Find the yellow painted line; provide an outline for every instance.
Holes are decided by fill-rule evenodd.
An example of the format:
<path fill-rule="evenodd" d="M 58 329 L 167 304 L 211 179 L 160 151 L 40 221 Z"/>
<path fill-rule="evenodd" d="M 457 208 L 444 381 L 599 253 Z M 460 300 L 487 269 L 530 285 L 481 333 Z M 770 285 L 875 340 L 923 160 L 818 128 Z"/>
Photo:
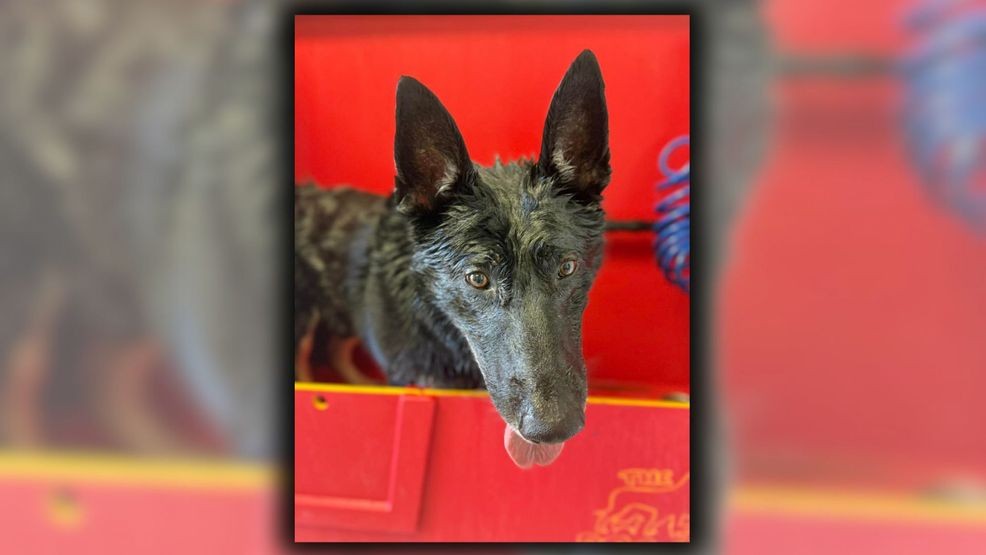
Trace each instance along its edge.
<path fill-rule="evenodd" d="M 630 406 L 655 407 L 678 409 L 688 409 L 691 405 L 685 402 L 661 400 L 655 399 L 627 398 L 596 396 L 588 396 L 588 403 L 592 404 L 603 405 Z"/>
<path fill-rule="evenodd" d="M 332 383 L 295 382 L 295 391 L 322 392 L 363 394 L 392 395 L 418 395 L 476 397 L 488 397 L 487 392 L 480 390 L 440 389 L 391 386 L 356 385 Z"/>
<path fill-rule="evenodd" d="M 268 465 L 235 461 L 142 458 L 96 453 L 74 452 L 23 452 L 0 450 L 0 479 L 70 481 L 91 484 L 131 485 L 141 487 L 164 486 L 180 489 L 227 489 L 261 491 L 274 491 L 276 470 Z M 729 500 L 730 509 L 741 513 L 773 515 L 781 517 L 826 518 L 893 522 L 899 521 L 970 525 L 986 527 L 986 503 L 962 502 L 922 498 L 912 494 L 902 494 L 807 488 L 767 486 L 743 486 L 732 491 Z"/>
<path fill-rule="evenodd" d="M 752 513 L 782 516 L 821 517 L 842 519 L 950 523 L 986 526 L 986 503 L 972 503 L 925 498 L 912 494 L 902 494 L 761 486 L 746 486 L 735 489 L 730 495 L 730 508 L 741 513 Z"/>
<path fill-rule="evenodd" d="M 332 383 L 295 382 L 294 391 L 363 394 L 390 395 L 421 395 L 455 397 L 488 397 L 488 392 L 480 390 L 418 388 L 391 386 L 356 385 Z M 690 403 L 652 399 L 642 399 L 595 396 L 588 396 L 588 403 L 603 405 L 655 407 L 681 409 L 688 409 Z"/>
<path fill-rule="evenodd" d="M 150 486 L 161 486 L 177 488 L 244 490 L 269 489 L 275 485 L 276 469 L 271 465 L 228 460 L 168 459 L 132 457 L 99 453 L 77 452 L 21 452 L 0 450 L 0 479 L 6 478 L 53 481 L 78 481 L 84 483 L 107 483 L 119 485 Z"/>

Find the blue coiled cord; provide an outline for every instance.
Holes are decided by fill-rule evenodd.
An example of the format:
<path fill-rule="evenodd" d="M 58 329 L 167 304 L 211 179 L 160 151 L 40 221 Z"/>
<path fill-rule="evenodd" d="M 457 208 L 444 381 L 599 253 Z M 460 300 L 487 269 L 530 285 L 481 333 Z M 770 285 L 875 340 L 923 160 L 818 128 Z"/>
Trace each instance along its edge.
<path fill-rule="evenodd" d="M 686 293 L 690 291 L 690 163 L 686 162 L 681 168 L 671 169 L 668 165 L 668 159 L 676 149 L 689 145 L 689 136 L 684 134 L 667 143 L 659 155 L 658 166 L 664 178 L 657 186 L 658 191 L 670 191 L 657 205 L 656 210 L 658 218 L 652 227 L 656 235 L 653 244 L 658 263 L 668 280 L 683 289 Z"/>
<path fill-rule="evenodd" d="M 901 68 L 906 87 L 904 123 L 909 146 L 925 185 L 934 197 L 981 231 L 986 231 L 986 108 L 986 2 L 978 0 L 932 0 L 921 5 L 910 15 L 907 24 L 917 37 L 916 44 L 903 60 Z"/>

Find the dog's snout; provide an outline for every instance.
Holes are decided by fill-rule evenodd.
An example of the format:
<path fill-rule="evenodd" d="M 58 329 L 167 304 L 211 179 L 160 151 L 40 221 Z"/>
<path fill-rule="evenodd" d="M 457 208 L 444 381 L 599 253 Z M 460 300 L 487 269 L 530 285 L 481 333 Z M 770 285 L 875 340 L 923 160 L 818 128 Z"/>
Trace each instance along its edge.
<path fill-rule="evenodd" d="M 562 406 L 539 406 L 535 403 L 526 403 L 520 422 L 520 434 L 529 441 L 537 443 L 558 443 L 566 441 L 578 433 L 584 427 L 585 419 L 583 407 L 578 403 L 572 403 Z"/>

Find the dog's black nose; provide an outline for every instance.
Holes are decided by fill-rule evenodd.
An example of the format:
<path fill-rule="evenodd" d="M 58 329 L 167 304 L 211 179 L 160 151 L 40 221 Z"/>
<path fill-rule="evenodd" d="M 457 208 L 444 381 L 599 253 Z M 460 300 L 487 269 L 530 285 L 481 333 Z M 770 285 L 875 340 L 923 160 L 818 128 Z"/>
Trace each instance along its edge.
<path fill-rule="evenodd" d="M 584 427 L 585 418 L 583 410 L 578 404 L 560 409 L 538 410 L 533 404 L 527 403 L 521 419 L 519 432 L 528 441 L 538 443 L 559 443 L 568 440 L 580 431 Z"/>

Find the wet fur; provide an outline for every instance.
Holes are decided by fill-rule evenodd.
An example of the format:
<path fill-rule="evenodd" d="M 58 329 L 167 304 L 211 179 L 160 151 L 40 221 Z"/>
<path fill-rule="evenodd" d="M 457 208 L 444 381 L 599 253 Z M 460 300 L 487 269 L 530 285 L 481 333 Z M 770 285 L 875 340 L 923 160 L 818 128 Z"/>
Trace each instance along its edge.
<path fill-rule="evenodd" d="M 434 95 L 420 84 L 405 77 L 399 85 L 395 153 L 398 169 L 395 194 L 382 197 L 345 188 L 324 189 L 311 185 L 296 187 L 295 338 L 297 344 L 313 318 L 321 318 L 335 337 L 358 336 L 385 372 L 390 383 L 463 388 L 486 387 L 503 419 L 533 441 L 562 442 L 583 427 L 587 372 L 582 358 L 581 324 L 589 290 L 602 260 L 604 214 L 598 201 L 610 174 L 605 105 L 598 66 L 592 54 L 585 51 L 572 65 L 555 94 L 547 118 L 540 160 L 481 166 L 471 163 L 456 125 Z M 476 270 L 489 275 L 490 285 L 485 291 L 470 286 L 463 277 Z M 571 257 L 579 263 L 574 275 L 560 277 L 558 266 Z"/>

